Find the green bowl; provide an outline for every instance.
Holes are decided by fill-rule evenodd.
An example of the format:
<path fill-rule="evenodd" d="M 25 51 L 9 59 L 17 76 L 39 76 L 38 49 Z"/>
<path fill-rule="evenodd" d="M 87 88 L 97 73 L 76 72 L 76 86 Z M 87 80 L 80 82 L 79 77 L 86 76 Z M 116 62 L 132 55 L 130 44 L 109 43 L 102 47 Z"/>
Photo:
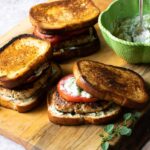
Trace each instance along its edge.
<path fill-rule="evenodd" d="M 105 11 L 100 14 L 98 21 L 99 26 L 101 30 L 103 36 L 108 45 L 114 50 L 116 54 L 125 60 L 129 63 L 150 63 L 150 44 L 136 43 L 126 41 L 118 38 L 113 35 L 112 34 L 116 25 L 115 23 L 119 20 L 125 18 L 133 17 L 138 15 L 139 13 L 139 0 L 115 0 L 117 1 L 113 1 Z M 150 0 L 144 0 L 143 2 L 144 4 L 143 9 L 143 13 L 145 14 L 149 13 L 150 15 Z"/>

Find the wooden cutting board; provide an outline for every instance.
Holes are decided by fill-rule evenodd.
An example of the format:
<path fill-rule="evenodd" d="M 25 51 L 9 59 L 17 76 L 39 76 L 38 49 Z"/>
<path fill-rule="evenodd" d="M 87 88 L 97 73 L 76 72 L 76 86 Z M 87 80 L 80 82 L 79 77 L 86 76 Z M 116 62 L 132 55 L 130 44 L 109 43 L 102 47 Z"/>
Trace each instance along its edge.
<path fill-rule="evenodd" d="M 56 125 L 48 121 L 46 104 L 44 101 L 41 105 L 32 111 L 24 114 L 19 113 L 15 111 L 7 109 L 0 107 L 0 134 L 1 134 L 21 144 L 28 149 L 36 150 L 96 150 L 100 148 L 100 139 L 99 135 L 102 131 L 102 126 L 87 125 L 79 126 L 71 126 L 69 127 Z M 98 26 L 96 26 L 97 31 L 99 35 L 101 42 L 101 48 L 98 53 L 92 55 L 86 58 L 99 61 L 104 63 L 109 64 L 120 66 L 126 65 L 126 62 L 115 54 L 106 44 L 100 34 Z M 32 27 L 28 19 L 23 21 L 6 34 L 0 37 L 0 46 L 4 45 L 8 40 L 17 35 L 24 33 L 32 33 Z M 147 82 L 150 82 L 150 66 L 140 66 L 132 65 L 131 68 L 141 74 Z M 61 65 L 65 73 L 72 72 L 72 68 L 73 62 L 78 59 L 73 59 L 75 60 L 68 61 Z M 96 5 L 102 10 L 106 8 L 111 1 L 112 0 L 95 0 Z M 149 138 L 145 133 L 142 144 Z M 143 129 L 148 128 L 149 122 L 148 120 Z M 150 134 L 149 129 L 146 133 Z M 149 117 L 150 119 L 149 115 L 143 122 Z M 144 134 L 139 135 L 142 137 Z M 139 134 L 141 133 L 137 132 L 135 133 Z M 138 141 L 142 141 L 141 139 Z M 142 130 L 137 130 L 140 131 Z"/>

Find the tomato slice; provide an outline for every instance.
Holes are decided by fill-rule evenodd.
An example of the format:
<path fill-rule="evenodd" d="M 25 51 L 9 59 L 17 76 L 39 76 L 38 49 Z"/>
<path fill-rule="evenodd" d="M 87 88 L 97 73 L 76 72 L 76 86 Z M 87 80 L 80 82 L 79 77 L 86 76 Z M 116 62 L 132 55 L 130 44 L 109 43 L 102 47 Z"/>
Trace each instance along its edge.
<path fill-rule="evenodd" d="M 78 35 L 86 31 L 87 30 L 89 29 L 85 28 L 87 29 L 81 29 L 77 31 L 71 31 L 64 34 L 56 35 L 51 35 L 42 33 L 37 29 L 39 28 L 35 28 L 34 30 L 34 34 L 39 37 L 43 39 L 45 39 L 49 41 L 49 43 L 50 41 L 52 45 L 55 45 L 62 41 L 66 40 L 72 37 L 73 36 Z"/>
<path fill-rule="evenodd" d="M 36 27 L 34 30 L 34 35 L 38 36 L 39 38 L 44 39 L 48 41 L 53 45 L 55 45 L 59 43 L 61 40 L 62 42 L 62 38 L 60 36 L 54 35 L 50 35 L 41 33 Z"/>
<path fill-rule="evenodd" d="M 73 102 L 92 102 L 97 100 L 97 98 L 91 97 L 93 96 L 88 97 L 81 95 L 81 92 L 85 92 L 84 93 L 86 92 L 82 90 L 77 86 L 75 85 L 77 84 L 73 85 L 74 84 L 73 82 L 75 81 L 74 76 L 75 75 L 71 74 L 69 75 L 68 75 L 62 78 L 57 85 L 57 90 L 60 96 L 66 100 L 66 101 Z M 72 84 L 72 86 L 76 86 L 74 87 L 77 88 L 81 90 L 82 91 L 77 94 L 76 93 L 74 94 L 72 93 L 76 91 L 76 89 L 73 92 L 73 88 L 72 90 L 70 85 L 70 89 L 68 86 L 68 89 L 66 88 L 65 87 L 66 84 L 71 85 L 71 80 L 73 81 Z"/>

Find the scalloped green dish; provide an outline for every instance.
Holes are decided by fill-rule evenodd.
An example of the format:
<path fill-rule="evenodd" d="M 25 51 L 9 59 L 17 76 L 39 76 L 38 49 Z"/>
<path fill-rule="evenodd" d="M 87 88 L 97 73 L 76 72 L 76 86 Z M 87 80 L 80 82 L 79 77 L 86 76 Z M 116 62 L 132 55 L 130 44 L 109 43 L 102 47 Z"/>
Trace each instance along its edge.
<path fill-rule="evenodd" d="M 117 0 L 113 2 L 112 2 L 106 10 L 100 14 L 98 21 L 99 26 L 101 30 L 103 36 L 108 45 L 114 50 L 116 54 L 125 60 L 129 63 L 150 63 L 150 43 L 148 44 L 139 43 L 129 42 L 118 38 L 113 35 L 112 32 L 113 32 L 116 25 L 116 22 L 118 22 L 118 20 L 125 18 L 129 18 L 137 16 L 139 13 L 139 0 Z M 143 1 L 144 5 L 143 8 L 144 12 L 142 13 L 146 14 L 149 13 L 150 15 L 150 0 L 145 0 Z"/>

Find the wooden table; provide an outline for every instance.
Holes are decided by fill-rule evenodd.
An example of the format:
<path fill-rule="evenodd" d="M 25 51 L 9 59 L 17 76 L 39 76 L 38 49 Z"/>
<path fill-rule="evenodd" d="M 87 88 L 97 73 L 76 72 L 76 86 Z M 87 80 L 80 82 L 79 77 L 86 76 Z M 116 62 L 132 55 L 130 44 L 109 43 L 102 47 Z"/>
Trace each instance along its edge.
<path fill-rule="evenodd" d="M 1 107 L 0 110 L 1 113 L 0 118 L 0 134 L 1 134 L 21 144 L 28 149 L 49 150 L 94 150 L 99 149 L 101 140 L 99 135 L 102 131 L 102 126 L 87 125 L 79 126 L 71 126 L 69 127 L 56 125 L 50 122 L 49 121 L 47 115 L 47 108 L 45 102 L 32 111 L 24 114 L 21 114 L 15 111 L 7 109 Z M 104 63 L 109 64 L 120 66 L 126 65 L 126 62 L 115 54 L 106 44 L 101 36 L 100 31 L 97 25 L 96 26 L 97 31 L 101 42 L 101 49 L 96 53 L 90 56 L 85 58 L 99 61 Z M 24 33 L 32 33 L 32 27 L 28 19 L 21 22 L 10 31 L 6 34 L 0 37 L 0 46 L 4 45 L 8 40 L 17 35 Z M 78 59 L 74 59 L 61 65 L 65 73 L 69 73 L 72 72 L 72 68 L 73 62 Z M 107 7 L 111 0 L 94 0 L 95 3 L 100 9 L 102 11 Z M 146 81 L 149 81 L 149 72 L 142 73 L 145 67 L 134 66 L 133 69 L 142 74 Z"/>

